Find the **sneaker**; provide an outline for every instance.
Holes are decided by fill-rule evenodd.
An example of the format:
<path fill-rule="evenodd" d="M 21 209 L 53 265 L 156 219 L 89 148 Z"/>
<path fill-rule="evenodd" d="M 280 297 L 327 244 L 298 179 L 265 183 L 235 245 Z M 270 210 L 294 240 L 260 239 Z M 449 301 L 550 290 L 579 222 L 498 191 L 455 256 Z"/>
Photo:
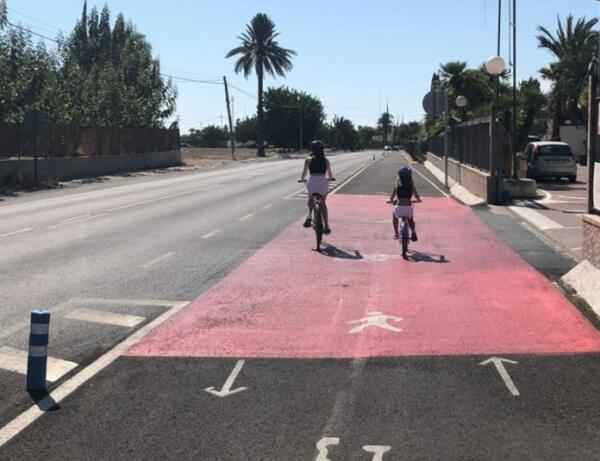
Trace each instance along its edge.
<path fill-rule="evenodd" d="M 331 233 L 331 229 L 329 228 L 325 228 L 324 230 L 324 234 L 327 235 L 329 235 Z"/>
<path fill-rule="evenodd" d="M 308 216 L 303 224 L 303 227 L 306 228 L 310 228 L 312 225 L 312 219 L 309 217 Z"/>
<path fill-rule="evenodd" d="M 412 233 L 411 237 L 411 241 L 415 242 L 418 241 L 418 237 L 417 237 L 416 233 Z"/>

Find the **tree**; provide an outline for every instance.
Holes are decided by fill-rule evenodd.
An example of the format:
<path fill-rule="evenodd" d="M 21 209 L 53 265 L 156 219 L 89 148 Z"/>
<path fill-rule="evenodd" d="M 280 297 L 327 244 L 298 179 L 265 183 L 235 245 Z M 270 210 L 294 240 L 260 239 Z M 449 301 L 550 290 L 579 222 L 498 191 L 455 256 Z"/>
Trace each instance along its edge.
<path fill-rule="evenodd" d="M 243 143 L 247 143 L 249 141 L 256 142 L 256 127 L 257 121 L 256 116 L 252 117 L 246 117 L 245 119 L 236 121 L 236 129 L 235 127 L 236 140 Z"/>
<path fill-rule="evenodd" d="M 366 148 L 373 146 L 373 137 L 375 136 L 376 132 L 375 128 L 367 126 L 358 126 L 357 133 L 359 143 L 361 147 Z"/>
<path fill-rule="evenodd" d="M 263 136 L 264 128 L 263 99 L 263 81 L 265 72 L 274 77 L 278 75 L 283 77 L 293 68 L 291 57 L 297 53 L 290 49 L 282 48 L 276 40 L 279 35 L 276 31 L 274 22 L 265 13 L 258 13 L 246 27 L 245 31 L 237 38 L 242 42 L 241 46 L 234 48 L 227 53 L 226 58 L 240 55 L 234 66 L 235 73 L 243 72 L 245 79 L 249 76 L 254 68 L 258 82 L 257 129 L 258 156 L 265 157 Z"/>
<path fill-rule="evenodd" d="M 383 142 L 385 146 L 387 144 L 388 136 L 393 123 L 393 116 L 387 112 L 384 112 L 379 118 L 377 124 L 381 132 L 383 137 Z"/>
<path fill-rule="evenodd" d="M 322 103 L 318 98 L 309 94 L 282 86 L 278 88 L 269 88 L 264 95 L 266 138 L 272 143 L 279 147 L 293 148 L 299 146 L 300 122 L 302 131 L 302 147 L 306 146 L 316 137 L 317 131 L 326 119 Z"/>
<path fill-rule="evenodd" d="M 575 23 L 573 16 L 569 14 L 564 25 L 557 19 L 557 30 L 555 36 L 542 26 L 538 26 L 538 47 L 546 49 L 557 59 L 548 66 L 539 70 L 542 77 L 552 82 L 551 101 L 553 118 L 552 129 L 552 137 L 559 137 L 559 127 L 567 117 L 581 121 L 581 113 L 577 108 L 577 101 L 585 85 L 591 61 L 598 42 L 598 32 L 593 29 L 598 22 L 597 18 L 588 20 L 584 17 L 579 19 Z"/>
<path fill-rule="evenodd" d="M 332 121 L 331 132 L 331 143 L 334 147 L 349 150 L 356 148 L 358 141 L 357 133 L 353 123 L 349 120 L 342 117 L 335 116 Z"/>
<path fill-rule="evenodd" d="M 214 148 L 219 147 L 223 147 L 229 139 L 229 134 L 227 128 L 214 125 L 210 125 L 200 130 L 194 129 L 190 129 L 187 138 L 188 141 L 191 145 L 199 147 L 210 147 Z"/>
<path fill-rule="evenodd" d="M 517 144 L 520 148 L 524 147 L 527 141 L 527 137 L 532 131 L 537 117 L 541 115 L 546 108 L 547 100 L 546 96 L 542 93 L 539 81 L 533 78 L 528 79 L 520 82 L 517 96 L 521 114 L 520 128 L 518 132 Z"/>

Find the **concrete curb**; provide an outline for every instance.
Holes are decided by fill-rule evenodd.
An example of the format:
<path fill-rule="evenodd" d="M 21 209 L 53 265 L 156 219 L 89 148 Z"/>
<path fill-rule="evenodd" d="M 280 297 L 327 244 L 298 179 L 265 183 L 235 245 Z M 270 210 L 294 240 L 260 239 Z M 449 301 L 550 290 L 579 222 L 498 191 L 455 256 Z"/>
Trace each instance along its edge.
<path fill-rule="evenodd" d="M 599 320 L 600 318 L 600 270 L 594 266 L 587 260 L 584 260 L 561 278 L 561 280 L 566 286 L 575 291 L 577 295 L 585 301 L 591 308 Z"/>
<path fill-rule="evenodd" d="M 486 201 L 482 198 L 475 195 L 449 177 L 448 180 L 448 184 L 450 187 L 450 192 L 454 197 L 467 206 L 477 206 L 486 204 Z M 433 163 L 428 160 L 425 160 L 424 165 L 440 182 L 444 183 L 444 172 L 436 167 Z"/>

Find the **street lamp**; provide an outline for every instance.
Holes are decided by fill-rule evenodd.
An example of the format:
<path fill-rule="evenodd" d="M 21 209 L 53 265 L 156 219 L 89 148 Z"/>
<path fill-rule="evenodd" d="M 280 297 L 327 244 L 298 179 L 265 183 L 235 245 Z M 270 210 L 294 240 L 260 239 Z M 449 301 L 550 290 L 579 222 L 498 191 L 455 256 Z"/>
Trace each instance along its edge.
<path fill-rule="evenodd" d="M 494 94 L 491 113 L 490 128 L 490 157 L 489 162 L 491 182 L 492 184 L 491 202 L 498 205 L 501 201 L 500 192 L 500 184 L 499 169 L 497 163 L 498 126 L 497 119 L 499 84 L 499 77 L 504 71 L 506 67 L 505 62 L 500 56 L 492 56 L 486 61 L 485 66 L 486 71 L 494 80 Z"/>
<path fill-rule="evenodd" d="M 456 106 L 460 109 L 461 113 L 461 122 L 464 123 L 465 115 L 465 108 L 468 103 L 468 101 L 466 97 L 460 94 L 455 101 Z M 463 134 L 462 139 L 462 145 L 460 151 L 460 160 L 462 164 L 464 157 L 466 145 L 466 126 L 461 126 Z"/>

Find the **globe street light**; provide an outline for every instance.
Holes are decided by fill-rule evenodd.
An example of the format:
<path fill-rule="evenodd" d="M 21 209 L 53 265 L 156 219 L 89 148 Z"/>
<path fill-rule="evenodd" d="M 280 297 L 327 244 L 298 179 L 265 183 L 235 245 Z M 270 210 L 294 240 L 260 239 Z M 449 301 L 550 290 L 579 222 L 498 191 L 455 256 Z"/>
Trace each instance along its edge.
<path fill-rule="evenodd" d="M 464 108 L 467 104 L 467 98 L 464 96 L 461 95 L 457 97 L 455 101 L 456 106 L 460 108 Z"/>
<path fill-rule="evenodd" d="M 498 204 L 501 202 L 500 198 L 500 184 L 499 169 L 497 165 L 497 146 L 498 142 L 497 113 L 499 86 L 499 77 L 504 71 L 506 67 L 505 62 L 500 56 L 492 56 L 485 62 L 485 68 L 487 72 L 494 80 L 494 95 L 491 112 L 490 129 L 490 157 L 489 162 L 490 174 L 492 185 L 491 192 L 492 192 L 490 201 L 494 204 Z"/>

